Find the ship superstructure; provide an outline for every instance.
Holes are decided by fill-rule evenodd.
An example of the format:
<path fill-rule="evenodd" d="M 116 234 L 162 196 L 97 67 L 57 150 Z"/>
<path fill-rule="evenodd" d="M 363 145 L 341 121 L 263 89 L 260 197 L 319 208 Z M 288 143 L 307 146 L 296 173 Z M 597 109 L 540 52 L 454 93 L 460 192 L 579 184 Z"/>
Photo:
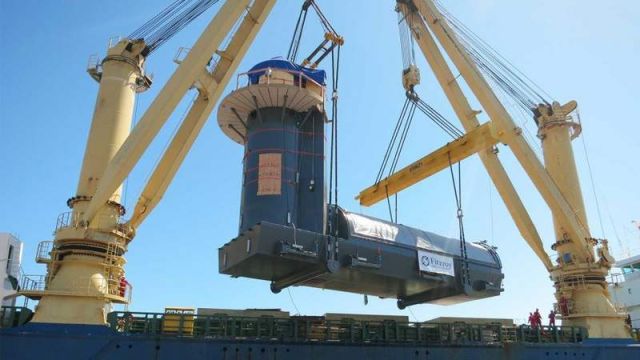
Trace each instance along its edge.
<path fill-rule="evenodd" d="M 5 306 L 16 306 L 16 301 L 17 291 L 19 288 L 19 282 L 21 267 L 23 244 L 16 236 L 8 233 L 0 233 L 0 280 L 3 284 L 0 288 L 0 305 Z"/>
<path fill-rule="evenodd" d="M 609 279 L 609 290 L 611 294 L 612 300 L 617 307 L 629 314 L 628 321 L 631 327 L 636 328 L 640 326 L 640 255 L 635 255 L 617 260 L 614 266 L 615 270 L 612 273 Z"/>

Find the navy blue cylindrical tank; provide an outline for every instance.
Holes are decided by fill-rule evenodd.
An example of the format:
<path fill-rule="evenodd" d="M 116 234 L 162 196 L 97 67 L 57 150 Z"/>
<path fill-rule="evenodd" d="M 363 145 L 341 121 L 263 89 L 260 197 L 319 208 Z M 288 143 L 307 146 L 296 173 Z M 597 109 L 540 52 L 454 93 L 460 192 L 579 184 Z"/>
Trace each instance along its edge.
<path fill-rule="evenodd" d="M 277 224 L 294 226 L 298 228 L 323 233 L 324 205 L 324 130 L 322 114 L 315 110 L 303 113 L 280 107 L 260 108 L 249 115 L 247 123 L 247 131 L 243 167 L 243 180 L 241 210 L 240 233 L 262 221 L 266 221 Z"/>

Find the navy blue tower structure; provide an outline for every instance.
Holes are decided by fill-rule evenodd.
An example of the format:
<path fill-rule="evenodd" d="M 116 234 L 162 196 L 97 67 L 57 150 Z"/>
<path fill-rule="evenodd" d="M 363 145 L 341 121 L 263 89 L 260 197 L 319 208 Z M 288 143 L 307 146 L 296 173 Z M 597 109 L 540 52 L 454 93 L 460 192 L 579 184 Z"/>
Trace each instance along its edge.
<path fill-rule="evenodd" d="M 243 179 L 240 221 L 240 232 L 244 232 L 250 227 L 262 221 L 294 226 L 298 228 L 323 233 L 324 175 L 324 158 L 323 154 L 324 120 L 322 114 L 316 109 L 311 109 L 305 112 L 299 112 L 285 108 L 269 107 L 253 111 L 247 121 L 247 136 L 243 165 Z"/>
<path fill-rule="evenodd" d="M 264 221 L 323 234 L 325 228 L 324 145 L 324 116 L 322 105 L 324 94 L 325 71 L 306 69 L 284 60 L 269 60 L 256 64 L 246 75 L 247 86 L 237 90 L 224 100 L 220 108 L 219 122 L 223 130 L 236 141 L 244 144 L 243 177 L 239 232 L 243 233 L 255 225 Z"/>
<path fill-rule="evenodd" d="M 501 291 L 502 272 L 500 260 L 494 248 L 484 243 L 466 243 L 467 258 L 460 255 L 460 240 L 447 238 L 420 230 L 349 212 L 338 207 L 327 208 L 325 192 L 325 144 L 324 127 L 325 71 L 305 68 L 284 60 L 270 60 L 258 64 L 241 76 L 243 85 L 238 87 L 221 102 L 217 120 L 224 133 L 244 147 L 243 176 L 239 235 L 219 249 L 219 272 L 237 277 L 249 277 L 270 281 L 273 293 L 290 286 L 309 286 L 397 299 L 399 307 L 425 302 L 449 304 L 498 295 Z M 335 230 L 329 234 L 326 226 L 328 216 L 335 220 Z"/>

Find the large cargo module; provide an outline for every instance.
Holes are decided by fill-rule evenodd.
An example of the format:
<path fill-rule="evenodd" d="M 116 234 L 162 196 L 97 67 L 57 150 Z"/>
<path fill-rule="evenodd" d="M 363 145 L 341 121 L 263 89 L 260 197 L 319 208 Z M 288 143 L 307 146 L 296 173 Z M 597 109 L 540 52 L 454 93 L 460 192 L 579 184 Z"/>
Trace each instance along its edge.
<path fill-rule="evenodd" d="M 467 243 L 468 282 L 462 277 L 465 264 L 459 254 L 460 240 L 451 239 L 405 226 L 339 210 L 338 214 L 340 225 L 338 238 L 269 222 L 258 223 L 219 249 L 219 268 L 221 273 L 239 277 L 247 277 L 271 281 L 271 289 L 275 292 L 292 285 L 315 287 L 398 299 L 399 308 L 419 303 L 451 304 L 498 295 L 501 291 L 502 272 L 499 257 L 493 248 L 483 243 Z M 331 245 L 337 248 L 337 260 L 333 261 Z"/>
<path fill-rule="evenodd" d="M 256 65 L 247 74 L 247 85 L 236 89 L 222 101 L 218 115 L 218 121 L 223 131 L 235 141 L 244 145 L 243 174 L 239 236 L 219 249 L 219 272 L 236 277 L 247 277 L 271 281 L 271 291 L 278 292 L 289 286 L 309 286 L 397 299 L 399 307 L 426 302 L 442 304 L 451 304 L 500 294 L 503 275 L 499 258 L 494 248 L 483 243 L 465 243 L 467 257 L 463 256 L 461 241 L 347 211 L 326 203 L 324 177 L 324 72 L 301 67 L 284 60 L 269 60 Z M 328 218 L 334 226 L 328 228 Z"/>

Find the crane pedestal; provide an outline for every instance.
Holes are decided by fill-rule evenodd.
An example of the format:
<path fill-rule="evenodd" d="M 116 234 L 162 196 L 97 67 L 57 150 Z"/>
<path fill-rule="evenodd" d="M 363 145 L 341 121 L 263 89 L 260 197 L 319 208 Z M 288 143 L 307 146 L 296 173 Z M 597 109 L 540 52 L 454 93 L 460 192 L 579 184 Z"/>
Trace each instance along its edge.
<path fill-rule="evenodd" d="M 579 255 L 578 242 L 572 240 L 568 234 L 567 227 L 553 213 L 556 241 L 551 248 L 558 253 L 558 262 L 551 274 L 556 290 L 555 295 L 558 301 L 556 311 L 561 314 L 563 325 L 580 326 L 587 328 L 591 337 L 616 337 L 623 338 L 629 336 L 623 321 L 625 315 L 617 313 L 608 296 L 606 276 L 612 264 L 612 259 L 608 252 L 606 240 L 587 239 L 589 244 L 586 258 Z M 578 221 L 589 234 L 588 221 L 571 143 L 581 133 L 581 126 L 569 115 L 578 105 L 573 101 L 562 106 L 555 102 L 550 105 L 540 105 L 537 110 L 538 115 L 537 120 L 539 128 L 538 135 L 542 142 L 546 170 L 552 178 L 573 210 Z M 599 259 L 594 259 L 592 247 L 601 241 L 601 246 L 598 250 Z"/>

